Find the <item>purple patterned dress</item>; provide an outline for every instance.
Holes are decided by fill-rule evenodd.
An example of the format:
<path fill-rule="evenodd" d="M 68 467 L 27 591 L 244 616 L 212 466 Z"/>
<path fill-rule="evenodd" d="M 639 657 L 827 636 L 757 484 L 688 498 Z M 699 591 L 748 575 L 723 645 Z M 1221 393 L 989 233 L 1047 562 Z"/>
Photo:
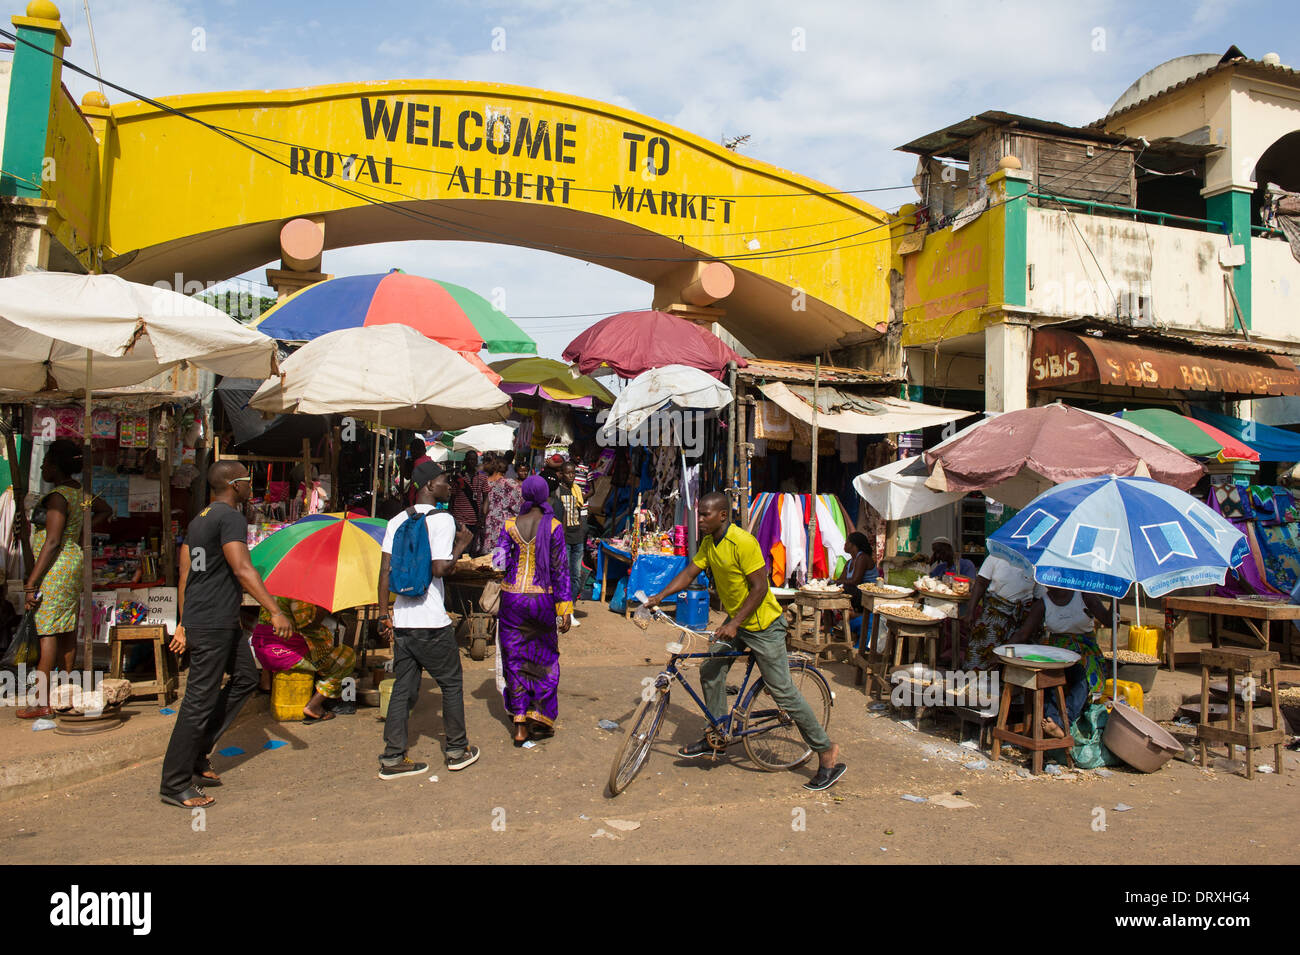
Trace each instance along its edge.
<path fill-rule="evenodd" d="M 559 652 L 556 617 L 572 613 L 568 562 L 562 524 L 546 515 L 539 524 L 535 540 L 524 540 L 517 529 L 515 517 L 509 518 L 501 532 L 493 563 L 505 572 L 500 599 L 498 630 L 498 659 L 500 663 L 504 705 L 516 723 L 530 719 L 553 727 L 558 711 Z"/>

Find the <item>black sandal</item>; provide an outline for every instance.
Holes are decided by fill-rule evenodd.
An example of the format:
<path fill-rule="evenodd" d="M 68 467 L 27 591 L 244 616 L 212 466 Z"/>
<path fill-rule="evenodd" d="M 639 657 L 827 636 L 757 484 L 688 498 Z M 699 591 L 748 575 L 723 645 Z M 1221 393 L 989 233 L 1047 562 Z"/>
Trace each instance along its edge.
<path fill-rule="evenodd" d="M 804 789 L 811 791 L 820 791 L 830 788 L 843 776 L 847 768 L 846 763 L 838 763 L 831 767 L 819 767 L 813 778 L 803 785 Z"/>
<path fill-rule="evenodd" d="M 303 725 L 312 725 L 335 719 L 335 713 L 327 711 L 320 717 L 313 717 L 309 715 L 304 711 L 302 722 Z"/>
<path fill-rule="evenodd" d="M 177 794 L 160 793 L 160 800 L 164 803 L 186 809 L 207 808 L 215 803 L 215 799 L 207 795 L 200 787 L 192 786 Z M 187 805 L 187 800 L 207 800 L 193 805 Z"/>
<path fill-rule="evenodd" d="M 203 759 L 195 768 L 191 774 L 197 785 L 204 786 L 222 786 L 222 779 L 216 775 L 209 759 Z M 214 775 L 209 777 L 203 774 L 211 771 Z"/>

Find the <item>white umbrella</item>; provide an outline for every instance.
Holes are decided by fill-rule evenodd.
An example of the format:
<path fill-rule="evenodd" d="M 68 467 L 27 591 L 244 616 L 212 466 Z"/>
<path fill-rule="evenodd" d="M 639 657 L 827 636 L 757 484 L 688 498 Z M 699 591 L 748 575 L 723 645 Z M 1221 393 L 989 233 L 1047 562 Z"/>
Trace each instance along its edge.
<path fill-rule="evenodd" d="M 0 338 L 5 343 L 0 358 L 0 388 L 29 392 L 118 387 L 140 383 L 186 361 L 225 376 L 263 378 L 275 373 L 275 341 L 241 324 L 204 302 L 161 288 L 132 283 L 113 275 L 78 275 L 48 272 L 0 279 Z M 87 351 L 93 352 L 93 374 L 88 374 Z"/>
<path fill-rule="evenodd" d="M 307 343 L 282 363 L 279 375 L 265 382 L 248 402 L 250 406 L 262 412 L 348 415 L 395 427 L 417 430 L 458 430 L 472 425 L 506 420 L 510 410 L 510 398 L 458 353 L 404 325 L 390 324 L 349 328 L 325 334 Z"/>
<path fill-rule="evenodd" d="M 886 520 L 895 521 L 913 517 L 959 501 L 965 496 L 961 493 L 933 491 L 925 485 L 928 476 L 923 458 L 917 456 L 896 461 L 862 474 L 853 480 L 853 485 L 858 494 Z"/>
<path fill-rule="evenodd" d="M 263 412 L 346 415 L 389 426 L 417 430 L 456 430 L 505 419 L 510 413 L 510 398 L 458 353 L 404 325 L 390 324 L 343 329 L 314 338 L 283 362 L 279 376 L 266 381 L 249 401 L 249 406 Z M 372 478 L 372 517 L 376 509 L 379 443 L 376 439 Z"/>
<path fill-rule="evenodd" d="M 452 451 L 475 451 L 479 453 L 494 452 L 508 452 L 514 449 L 516 435 L 515 428 L 508 423 L 494 423 L 473 426 L 453 437 Z"/>
<path fill-rule="evenodd" d="M 26 393 L 83 390 L 85 410 L 83 490 L 88 497 L 93 494 L 91 435 L 91 389 L 137 385 L 186 361 L 225 376 L 264 378 L 276 371 L 276 342 L 205 303 L 163 288 L 135 284 L 113 275 L 79 275 L 49 272 L 0 278 L 0 388 Z M 84 566 L 82 617 L 84 640 L 83 666 L 91 667 L 93 630 L 90 599 L 92 589 L 91 522 L 87 514 L 82 527 Z"/>
<path fill-rule="evenodd" d="M 621 392 L 610 409 L 601 430 L 606 439 L 612 439 L 616 431 L 633 432 L 657 412 L 671 407 L 682 410 L 714 411 L 727 406 L 732 401 L 732 393 L 726 385 L 699 369 L 682 365 L 669 365 L 644 372 L 632 380 Z"/>

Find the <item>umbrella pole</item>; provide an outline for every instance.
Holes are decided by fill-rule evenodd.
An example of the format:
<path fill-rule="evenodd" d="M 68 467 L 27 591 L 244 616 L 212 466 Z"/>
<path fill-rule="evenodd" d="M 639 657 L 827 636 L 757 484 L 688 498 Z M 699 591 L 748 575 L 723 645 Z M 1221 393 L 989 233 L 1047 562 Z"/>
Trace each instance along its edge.
<path fill-rule="evenodd" d="M 92 351 L 86 350 L 86 379 L 84 393 L 82 501 L 82 521 L 83 585 L 81 612 L 84 631 L 83 666 L 84 679 L 83 690 L 88 691 L 93 688 L 93 640 L 94 636 L 92 534 L 91 519 L 93 514 L 93 463 L 91 439 L 92 401 L 91 383 L 93 362 Z"/>
<path fill-rule="evenodd" d="M 374 432 L 374 438 L 372 472 L 372 497 L 370 515 L 373 519 L 376 515 L 378 476 L 378 466 L 380 431 L 382 416 L 382 412 L 378 412 L 376 418 L 376 428 Z"/>
<path fill-rule="evenodd" d="M 816 510 L 818 479 L 819 445 L 818 403 L 820 368 L 820 355 L 815 360 L 813 391 L 813 404 L 811 428 L 811 477 L 810 502 L 808 518 L 805 578 L 812 579 L 813 557 L 813 550 L 817 524 Z"/>
<path fill-rule="evenodd" d="M 1119 623 L 1119 598 L 1114 598 L 1112 606 L 1112 690 L 1111 696 L 1114 703 L 1118 698 L 1118 679 L 1117 638 Z M 1135 584 L 1135 595 L 1139 585 Z"/>

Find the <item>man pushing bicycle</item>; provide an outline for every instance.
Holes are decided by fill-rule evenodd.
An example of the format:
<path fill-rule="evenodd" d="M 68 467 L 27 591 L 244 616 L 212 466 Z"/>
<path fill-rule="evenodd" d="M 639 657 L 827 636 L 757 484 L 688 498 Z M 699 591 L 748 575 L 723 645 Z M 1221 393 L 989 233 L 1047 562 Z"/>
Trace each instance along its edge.
<path fill-rule="evenodd" d="M 715 633 L 715 641 L 726 641 L 737 649 L 747 646 L 752 652 L 770 695 L 795 723 L 807 745 L 818 754 L 820 768 L 804 788 L 815 792 L 833 786 L 846 771 L 846 764 L 837 761 L 839 751 L 791 679 L 784 616 L 768 586 L 767 567 L 756 538 L 730 521 L 730 507 L 726 495 L 716 492 L 703 495 L 698 505 L 701 540 L 693 560 L 660 592 L 645 602 L 645 608 L 653 608 L 666 596 L 684 590 L 702 569 L 708 571 L 729 618 Z M 735 657 L 708 659 L 699 669 L 705 704 L 711 713 L 726 713 L 726 676 Z M 678 756 L 692 760 L 716 752 L 706 738 L 678 749 Z"/>

